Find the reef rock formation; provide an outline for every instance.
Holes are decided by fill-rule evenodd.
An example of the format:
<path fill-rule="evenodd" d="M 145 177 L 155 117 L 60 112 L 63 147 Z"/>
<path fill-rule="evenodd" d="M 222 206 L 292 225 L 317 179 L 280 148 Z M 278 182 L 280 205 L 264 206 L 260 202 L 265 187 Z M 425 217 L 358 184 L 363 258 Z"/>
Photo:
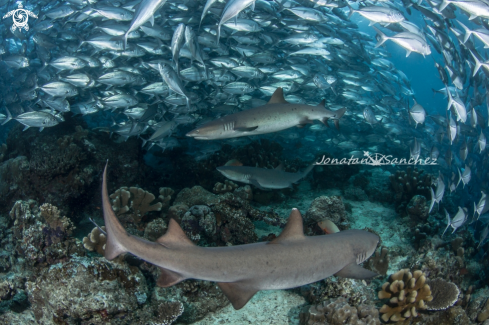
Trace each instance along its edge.
<path fill-rule="evenodd" d="M 307 306 L 302 309 L 300 316 L 300 324 L 304 325 L 380 325 L 379 313 L 375 306 L 362 304 L 357 307 L 350 306 L 344 296 L 336 299 L 329 299 L 317 305 Z"/>

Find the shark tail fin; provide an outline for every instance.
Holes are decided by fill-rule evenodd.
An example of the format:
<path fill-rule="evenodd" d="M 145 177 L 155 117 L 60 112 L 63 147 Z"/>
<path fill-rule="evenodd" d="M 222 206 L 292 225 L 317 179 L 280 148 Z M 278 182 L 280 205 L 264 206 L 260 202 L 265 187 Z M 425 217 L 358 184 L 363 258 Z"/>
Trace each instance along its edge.
<path fill-rule="evenodd" d="M 112 208 L 109 198 L 107 190 L 107 163 L 104 170 L 103 177 L 103 183 L 102 196 L 104 219 L 107 235 L 107 239 L 105 247 L 105 257 L 107 260 L 111 260 L 124 253 L 128 251 L 120 241 L 121 236 L 128 236 L 125 230 L 120 223 L 117 218 Z"/>

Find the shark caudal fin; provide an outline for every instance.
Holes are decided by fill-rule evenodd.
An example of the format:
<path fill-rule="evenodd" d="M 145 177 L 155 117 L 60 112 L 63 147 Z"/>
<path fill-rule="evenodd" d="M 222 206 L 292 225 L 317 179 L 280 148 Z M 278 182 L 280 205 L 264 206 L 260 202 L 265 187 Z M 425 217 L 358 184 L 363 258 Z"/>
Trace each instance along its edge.
<path fill-rule="evenodd" d="M 121 254 L 128 251 L 120 241 L 121 236 L 129 236 L 118 220 L 113 210 L 112 209 L 107 190 L 107 169 L 108 161 L 104 170 L 103 176 L 102 197 L 104 219 L 107 235 L 107 241 L 105 247 L 105 257 L 107 260 L 111 260 L 115 258 Z"/>

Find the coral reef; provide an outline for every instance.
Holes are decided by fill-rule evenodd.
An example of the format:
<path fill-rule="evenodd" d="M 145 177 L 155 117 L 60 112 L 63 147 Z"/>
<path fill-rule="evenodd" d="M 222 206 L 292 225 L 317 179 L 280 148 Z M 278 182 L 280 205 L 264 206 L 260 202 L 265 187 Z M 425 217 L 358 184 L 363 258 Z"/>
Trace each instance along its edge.
<path fill-rule="evenodd" d="M 168 325 L 177 318 L 183 311 L 183 306 L 180 302 L 162 304 L 162 302 L 148 304 L 149 289 L 144 276 L 138 268 L 124 263 L 115 263 L 106 261 L 105 258 L 83 258 L 75 256 L 67 262 L 54 265 L 48 269 L 44 269 L 37 278 L 26 283 L 26 289 L 36 320 L 42 324 L 61 323 L 73 324 L 78 323 L 104 324 L 108 322 L 112 324 L 145 323 L 160 323 L 166 321 Z"/>
<path fill-rule="evenodd" d="M 409 217 L 413 219 L 414 221 L 418 223 L 424 221 L 428 217 L 429 213 L 429 206 L 427 205 L 427 201 L 425 197 L 421 195 L 416 195 L 411 198 L 406 208 L 406 211 Z"/>
<path fill-rule="evenodd" d="M 208 205 L 217 203 L 218 199 L 216 195 L 206 190 L 200 186 L 195 186 L 191 188 L 185 188 L 178 193 L 173 204 L 173 205 L 183 204 L 187 206 L 200 205 Z"/>
<path fill-rule="evenodd" d="M 225 180 L 223 185 L 223 183 L 218 182 L 214 185 L 213 192 L 217 194 L 223 194 L 229 192 L 233 192 L 237 187 L 238 189 L 238 185 L 231 181 L 227 180 Z"/>
<path fill-rule="evenodd" d="M 382 247 L 377 250 L 375 254 L 368 259 L 366 263 L 366 267 L 382 275 L 386 275 L 389 267 L 389 258 L 388 254 L 389 252 L 387 248 L 386 247 Z"/>
<path fill-rule="evenodd" d="M 426 310 L 444 310 L 453 306 L 457 302 L 460 292 L 458 288 L 454 283 L 448 282 L 440 278 L 435 279 L 427 281 L 427 285 L 429 285 L 433 299 L 430 301 L 426 301 Z"/>
<path fill-rule="evenodd" d="M 405 171 L 398 171 L 394 174 L 390 176 L 390 181 L 392 189 L 395 191 L 395 201 L 398 206 L 404 206 L 416 195 L 421 195 L 430 200 L 430 188 L 432 183 L 433 175 L 430 174 L 421 169 L 416 168 L 412 169 L 409 165 Z"/>
<path fill-rule="evenodd" d="M 98 227 L 94 227 L 93 229 L 88 236 L 83 238 L 83 244 L 86 249 L 90 251 L 95 251 L 99 254 L 103 256 L 104 256 L 105 252 L 105 245 L 107 240 L 106 235 L 102 233 L 100 229 Z M 100 228 L 104 231 L 105 231 L 105 225 Z"/>
<path fill-rule="evenodd" d="M 161 203 L 161 210 L 162 212 L 166 212 L 170 206 L 170 203 L 175 192 L 174 190 L 168 187 L 163 187 L 159 189 L 159 194 L 158 199 Z"/>
<path fill-rule="evenodd" d="M 130 222 L 138 224 L 146 214 L 152 211 L 160 211 L 163 205 L 162 201 L 154 204 L 150 204 L 155 200 L 155 196 L 147 191 L 137 187 L 122 187 L 110 195 L 113 210 L 121 222 L 122 223 Z"/>
<path fill-rule="evenodd" d="M 22 260 L 32 265 L 40 263 L 54 264 L 62 260 L 75 253 L 83 255 L 83 248 L 80 242 L 70 237 L 73 226 L 71 222 L 65 217 L 60 217 L 58 209 L 50 204 L 44 204 L 41 210 L 35 201 L 31 200 L 27 201 L 17 201 L 14 205 L 10 213 L 11 219 L 14 221 L 11 235 L 7 241 Z"/>
<path fill-rule="evenodd" d="M 234 192 L 234 195 L 244 200 L 251 201 L 253 200 L 253 192 L 250 186 L 249 185 L 245 185 L 247 186 L 237 188 Z"/>
<path fill-rule="evenodd" d="M 404 269 L 389 276 L 388 282 L 384 283 L 381 290 L 378 295 L 379 299 L 389 299 L 388 303 L 383 305 L 380 311 L 382 320 L 386 322 L 390 321 L 395 322 L 402 321 L 411 317 L 417 317 L 418 313 L 417 310 L 425 310 L 427 307 L 425 302 L 433 300 L 429 285 L 425 283 L 426 278 L 422 271 L 416 270 L 413 275 L 408 269 Z"/>
<path fill-rule="evenodd" d="M 329 219 L 335 224 L 337 225 L 340 230 L 344 230 L 349 228 L 349 223 L 347 219 L 347 215 L 341 196 L 320 196 L 313 201 L 310 206 L 306 213 L 304 220 L 305 224 L 309 224 L 316 223 L 325 219 Z"/>
<path fill-rule="evenodd" d="M 160 218 L 158 218 L 148 223 L 145 228 L 144 233 L 144 237 L 151 241 L 155 241 L 165 233 L 168 227 L 168 226 L 164 219 Z"/>
<path fill-rule="evenodd" d="M 64 213 L 71 211 L 82 214 L 85 209 L 90 209 L 94 206 L 85 204 L 92 197 L 99 185 L 99 175 L 108 158 L 111 164 L 110 174 L 118 177 L 111 177 L 120 184 L 143 183 L 149 177 L 140 172 L 145 171 L 141 149 L 136 139 L 130 139 L 126 142 L 118 144 L 110 140 L 108 133 L 88 131 L 81 126 L 70 117 L 65 117 L 68 123 L 64 123 L 55 129 L 47 128 L 41 133 L 34 129 L 29 129 L 22 133 L 22 125 L 14 126 L 8 136 L 6 150 L 3 154 L 5 160 L 0 165 L 0 212 L 5 212 L 15 201 L 26 198 L 33 199 L 39 202 L 48 202 L 56 206 Z"/>
<path fill-rule="evenodd" d="M 303 307 L 300 316 L 300 325 L 319 325 L 323 324 L 334 325 L 380 325 L 379 314 L 378 310 L 374 306 L 362 304 L 357 307 L 350 306 L 344 296 L 336 299 L 329 299 L 317 305 L 307 306 Z"/>

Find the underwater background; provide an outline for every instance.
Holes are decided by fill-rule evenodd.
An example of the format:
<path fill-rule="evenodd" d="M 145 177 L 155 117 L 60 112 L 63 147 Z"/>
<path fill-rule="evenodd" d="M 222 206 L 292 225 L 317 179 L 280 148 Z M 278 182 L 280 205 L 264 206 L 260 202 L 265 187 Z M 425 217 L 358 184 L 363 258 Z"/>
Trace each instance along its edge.
<path fill-rule="evenodd" d="M 16 1 L 0 0 L 0 191 L 0 324 L 464 324 L 489 324 L 488 215 L 489 158 L 486 143 L 489 108 L 488 90 L 489 4 L 486 0 L 413 1 L 275 0 L 166 0 L 118 0 Z M 201 247 L 232 247 L 276 240 L 284 228 L 293 207 L 301 211 L 305 236 L 331 236 L 354 228 L 380 236 L 375 253 L 359 260 L 362 267 L 378 275 L 372 278 L 356 279 L 332 275 L 313 283 L 289 289 L 259 291 L 238 311 L 215 282 L 191 278 L 169 287 L 158 286 L 160 268 L 132 254 L 123 254 L 110 261 L 104 257 L 107 239 L 101 196 L 102 173 L 107 162 L 108 192 L 112 209 L 127 233 L 154 242 L 166 233 L 173 218 L 191 242 Z M 341 249 L 334 244 L 326 249 L 325 256 Z M 192 272 L 197 272 L 200 264 L 190 261 Z"/>

